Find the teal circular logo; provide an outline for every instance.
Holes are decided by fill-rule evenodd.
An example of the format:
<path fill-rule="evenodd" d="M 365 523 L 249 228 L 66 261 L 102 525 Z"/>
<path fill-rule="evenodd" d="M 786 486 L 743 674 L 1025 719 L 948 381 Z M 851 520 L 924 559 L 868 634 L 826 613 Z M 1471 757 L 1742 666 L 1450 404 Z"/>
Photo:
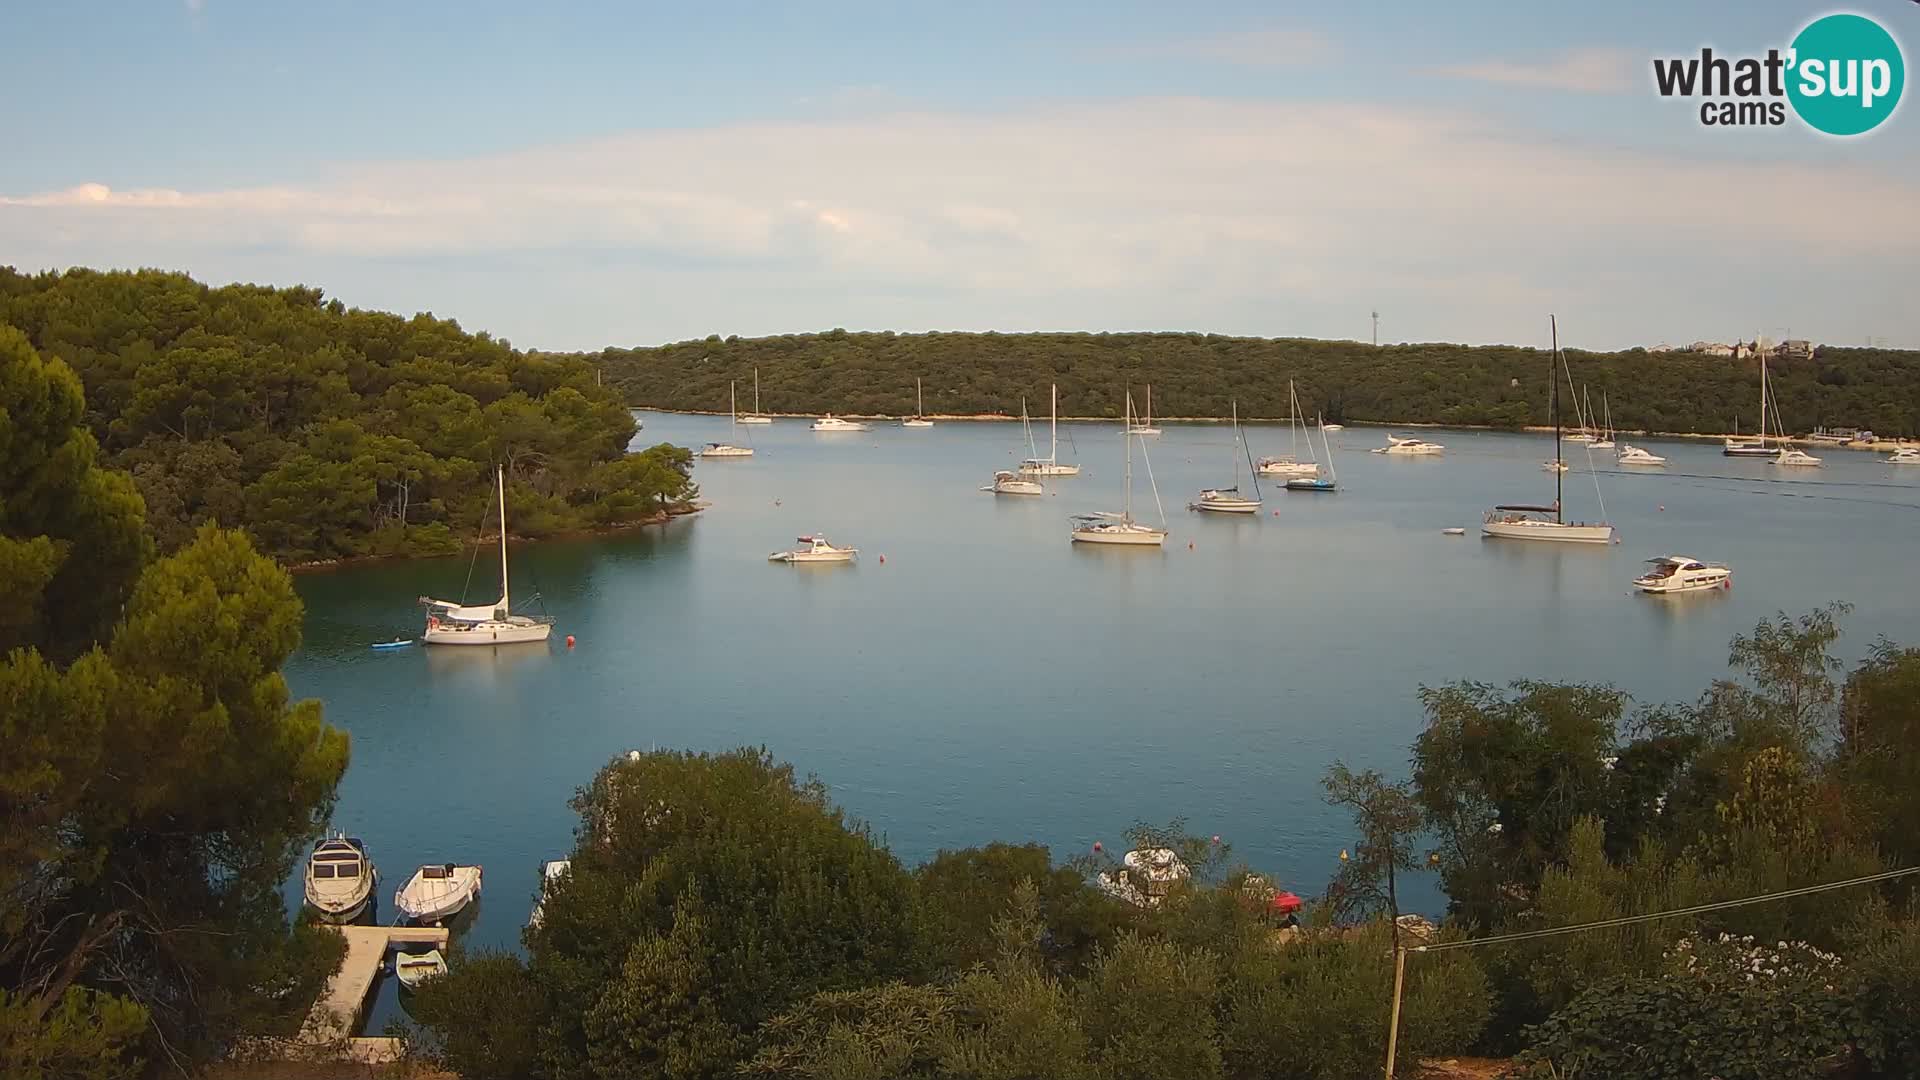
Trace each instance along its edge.
<path fill-rule="evenodd" d="M 1804 122 L 1821 132 L 1839 137 L 1866 133 L 1884 122 L 1896 109 L 1904 86 L 1904 60 L 1898 44 L 1889 32 L 1871 19 L 1856 14 L 1833 14 L 1817 19 L 1802 29 L 1792 42 L 1792 57 L 1787 92 L 1793 108 Z"/>

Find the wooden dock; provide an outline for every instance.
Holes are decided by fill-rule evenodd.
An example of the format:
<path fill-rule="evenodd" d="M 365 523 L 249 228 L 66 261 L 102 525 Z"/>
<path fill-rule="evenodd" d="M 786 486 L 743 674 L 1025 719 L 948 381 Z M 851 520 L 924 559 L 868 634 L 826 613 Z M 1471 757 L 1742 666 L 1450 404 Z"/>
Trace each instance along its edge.
<path fill-rule="evenodd" d="M 346 1043 L 345 1052 L 357 1058 L 375 1049 L 360 1043 L 386 1043 L 392 1040 L 355 1038 L 370 991 L 388 952 L 403 946 L 421 946 L 445 949 L 451 938 L 445 927 L 343 926 L 337 928 L 346 940 L 347 952 L 337 973 L 332 977 L 304 1023 L 297 1041 L 309 1047 Z"/>

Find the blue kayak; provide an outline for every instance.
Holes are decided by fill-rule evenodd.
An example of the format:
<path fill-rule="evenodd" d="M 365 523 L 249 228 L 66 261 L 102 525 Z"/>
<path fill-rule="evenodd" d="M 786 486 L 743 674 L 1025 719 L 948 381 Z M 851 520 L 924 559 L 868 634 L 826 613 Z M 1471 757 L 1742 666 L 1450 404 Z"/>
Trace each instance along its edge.
<path fill-rule="evenodd" d="M 378 643 L 374 644 L 370 647 L 377 650 L 384 649 L 394 649 L 412 646 L 415 642 L 411 639 L 398 639 L 394 641 Z"/>

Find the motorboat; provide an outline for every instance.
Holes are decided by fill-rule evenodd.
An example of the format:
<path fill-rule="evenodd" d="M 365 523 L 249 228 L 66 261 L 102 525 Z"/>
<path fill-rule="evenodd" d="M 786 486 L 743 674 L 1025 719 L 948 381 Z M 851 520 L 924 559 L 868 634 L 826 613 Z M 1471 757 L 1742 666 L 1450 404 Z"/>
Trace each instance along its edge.
<path fill-rule="evenodd" d="M 717 442 L 709 442 L 698 452 L 701 458 L 728 458 L 753 456 L 754 450 L 750 447 L 744 447 L 729 443 Z M 737 428 L 740 422 L 736 407 L 734 385 L 730 382 L 729 388 L 730 424 Z"/>
<path fill-rule="evenodd" d="M 423 953 L 409 952 L 398 952 L 393 959 L 394 974 L 403 988 L 409 991 L 417 990 L 421 984 L 429 980 L 446 974 L 448 966 L 444 956 L 436 947 Z"/>
<path fill-rule="evenodd" d="M 1257 471 L 1263 475 L 1293 477 L 1316 477 L 1321 469 L 1317 462 L 1300 462 L 1290 455 L 1262 457 L 1257 464 Z"/>
<path fill-rule="evenodd" d="M 853 561 L 857 554 L 857 549 L 850 547 L 836 547 L 824 536 L 816 534 L 797 537 L 800 547 L 792 550 L 775 552 L 768 556 L 768 561 L 791 563 L 837 563 Z"/>
<path fill-rule="evenodd" d="M 1323 430 L 1327 432 L 1338 432 L 1344 430 L 1344 425 L 1335 423 L 1336 424 L 1323 424 Z"/>
<path fill-rule="evenodd" d="M 373 901 L 373 891 L 378 882 L 378 871 L 366 856 L 364 841 L 337 833 L 316 845 L 307 862 L 304 873 L 305 903 L 326 922 L 346 923 L 358 918 Z"/>
<path fill-rule="evenodd" d="M 1443 445 L 1415 438 L 1403 438 L 1390 435 L 1388 445 L 1372 449 L 1371 453 L 1399 456 L 1430 456 L 1443 454 L 1445 449 Z"/>
<path fill-rule="evenodd" d="M 1044 495 L 1044 488 L 1040 481 L 1021 477 L 1012 471 L 1000 470 L 994 474 L 993 482 L 982 490 L 989 491 L 997 495 Z"/>
<path fill-rule="evenodd" d="M 1135 521 L 1131 512 L 1132 447 L 1135 437 L 1131 431 L 1133 418 L 1131 396 L 1128 392 L 1125 401 L 1125 422 L 1123 426 L 1123 440 L 1126 445 L 1122 511 L 1085 514 L 1072 517 L 1070 542 L 1122 546 L 1162 546 L 1166 536 L 1165 528 L 1155 528 Z M 1160 502 L 1155 484 L 1154 491 L 1156 506 Z M 1142 450 L 1144 456 L 1146 447 L 1143 441 Z M 1164 525 L 1164 510 L 1160 515 Z"/>
<path fill-rule="evenodd" d="M 1142 908 L 1159 907 L 1176 885 L 1190 879 L 1191 871 L 1171 848 L 1131 849 L 1123 858 L 1121 867 L 1101 872 L 1096 878 L 1096 885 L 1110 896 Z"/>
<path fill-rule="evenodd" d="M 497 471 L 498 520 L 500 537 L 501 597 L 495 603 L 471 606 L 424 597 L 419 600 L 429 611 L 423 639 L 427 645 L 455 645 L 484 646 L 546 642 L 554 626 L 552 617 L 532 617 L 513 614 L 510 602 L 503 466 Z"/>
<path fill-rule="evenodd" d="M 544 905 L 556 881 L 570 873 L 570 859 L 544 861 L 541 868 L 540 890 L 532 907 L 527 925 L 531 927 L 537 927 L 541 925 L 544 915 Z"/>
<path fill-rule="evenodd" d="M 1564 473 L 1569 470 L 1568 464 L 1562 460 L 1552 460 L 1542 462 L 1541 469 L 1554 472 Z"/>
<path fill-rule="evenodd" d="M 1628 444 L 1620 448 L 1617 457 L 1617 464 L 1624 466 L 1663 466 L 1667 464 L 1667 458 L 1652 453 L 1644 449 Z"/>
<path fill-rule="evenodd" d="M 773 422 L 771 417 L 761 413 L 757 368 L 754 368 L 754 407 L 752 413 L 740 416 L 736 420 L 737 424 L 752 425 L 769 425 Z"/>
<path fill-rule="evenodd" d="M 1046 459 L 1037 458 L 1037 450 L 1031 451 L 1033 455 L 1019 464 L 1018 473 L 1029 476 L 1055 476 L 1078 475 L 1080 471 L 1078 464 L 1060 463 L 1057 459 L 1058 427 L 1057 422 L 1057 383 L 1052 390 L 1052 404 L 1050 422 L 1050 453 Z"/>
<path fill-rule="evenodd" d="M 1237 420 L 1237 399 L 1232 404 L 1232 423 L 1234 450 L 1232 454 L 1235 482 L 1233 486 L 1202 489 L 1196 502 L 1189 504 L 1188 510 L 1214 513 L 1257 514 L 1262 504 L 1258 484 L 1258 473 L 1254 469 L 1250 452 L 1239 432 Z M 1249 498 L 1240 492 L 1238 485 L 1240 465 L 1244 454 L 1255 488 L 1253 497 Z"/>
<path fill-rule="evenodd" d="M 1781 449 L 1779 453 L 1773 458 L 1773 464 L 1779 466 L 1802 467 L 1821 467 L 1822 459 L 1799 449 L 1790 447 Z"/>
<path fill-rule="evenodd" d="M 1551 505 L 1519 504 L 1496 505 L 1483 519 L 1483 534 L 1490 537 L 1541 541 L 1606 544 L 1613 540 L 1614 530 L 1609 523 L 1578 523 L 1565 521 L 1562 509 L 1565 466 L 1559 455 L 1562 441 L 1560 399 L 1557 367 L 1565 363 L 1557 344 L 1557 319 L 1550 317 L 1553 344 L 1549 359 L 1550 413 L 1553 421 L 1555 458 L 1549 463 L 1549 471 L 1554 472 L 1555 498 Z M 1598 474 L 1594 478 L 1598 493 Z"/>
<path fill-rule="evenodd" d="M 867 425 L 843 419 L 828 414 L 814 421 L 810 429 L 815 432 L 863 432 L 869 430 Z"/>
<path fill-rule="evenodd" d="M 402 917 L 416 924 L 431 925 L 438 924 L 458 914 L 480 895 L 482 882 L 481 866 L 446 863 L 421 866 L 395 894 L 395 907 Z"/>
<path fill-rule="evenodd" d="M 1592 434 L 1584 432 L 1565 433 L 1560 437 L 1562 442 L 1590 444 L 1594 442 L 1595 438 Z"/>
<path fill-rule="evenodd" d="M 1644 593 L 1665 594 L 1701 591 L 1731 588 L 1731 569 L 1723 565 L 1706 563 L 1688 556 L 1660 556 L 1649 560 L 1650 570 L 1633 581 L 1634 587 Z"/>
<path fill-rule="evenodd" d="M 1145 415 L 1140 421 L 1129 428 L 1128 432 L 1133 435 L 1146 436 L 1156 436 L 1162 434 L 1161 429 L 1152 424 L 1151 397 L 1151 383 L 1145 387 Z"/>
<path fill-rule="evenodd" d="M 916 411 L 913 416 L 902 421 L 901 426 L 905 428 L 930 428 L 934 426 L 933 421 L 925 417 L 921 389 L 921 381 L 917 376 L 916 381 Z"/>
<path fill-rule="evenodd" d="M 1892 465 L 1920 465 L 1920 447 L 1902 447 L 1897 449 L 1886 459 L 1886 463 Z"/>

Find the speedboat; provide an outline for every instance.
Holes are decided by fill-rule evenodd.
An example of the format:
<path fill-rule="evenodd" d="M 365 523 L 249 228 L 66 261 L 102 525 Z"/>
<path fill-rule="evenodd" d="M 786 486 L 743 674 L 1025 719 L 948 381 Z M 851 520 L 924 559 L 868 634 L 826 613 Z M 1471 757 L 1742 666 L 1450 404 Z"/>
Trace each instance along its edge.
<path fill-rule="evenodd" d="M 1243 497 L 1236 487 L 1215 489 L 1202 489 L 1197 501 L 1189 504 L 1188 510 L 1217 513 L 1257 514 L 1262 504 L 1260 499 Z"/>
<path fill-rule="evenodd" d="M 1617 456 L 1617 464 L 1624 466 L 1663 466 L 1667 463 L 1667 459 L 1629 444 L 1621 447 Z"/>
<path fill-rule="evenodd" d="M 1074 516 L 1070 538 L 1072 542 L 1114 545 L 1159 546 L 1164 543 L 1166 531 L 1133 521 L 1120 514 L 1104 512 Z"/>
<path fill-rule="evenodd" d="M 1891 465 L 1920 465 L 1920 448 L 1912 447 L 1901 447 L 1893 452 L 1885 462 Z"/>
<path fill-rule="evenodd" d="M 1731 570 L 1724 565 L 1705 563 L 1688 556 L 1663 556 L 1648 560 L 1651 569 L 1633 581 L 1634 587 L 1644 593 L 1666 594 L 1731 588 Z"/>
<path fill-rule="evenodd" d="M 446 974 L 449 966 L 440 950 L 436 948 L 423 953 L 403 952 L 397 953 L 393 962 L 394 973 L 403 988 L 410 991 L 415 990 L 425 981 Z"/>
<path fill-rule="evenodd" d="M 1822 459 L 1796 448 L 1785 448 L 1779 452 L 1772 463 L 1779 466 L 1810 467 L 1818 467 L 1822 465 Z"/>
<path fill-rule="evenodd" d="M 542 864 L 540 890 L 532 907 L 527 925 L 536 928 L 542 924 L 544 913 L 544 905 L 556 881 L 568 874 L 570 870 L 570 860 L 549 860 Z"/>
<path fill-rule="evenodd" d="M 1383 447 L 1373 448 L 1372 453 L 1400 456 L 1423 456 L 1438 455 L 1444 453 L 1445 446 L 1415 438 L 1405 438 L 1389 435 L 1389 444 Z"/>
<path fill-rule="evenodd" d="M 405 919 L 418 924 L 439 924 L 463 911 L 481 892 L 482 868 L 476 865 L 445 864 L 422 865 L 395 894 L 396 909 Z"/>
<path fill-rule="evenodd" d="M 861 432 L 869 430 L 866 424 L 849 421 L 827 414 L 814 422 L 811 426 L 811 430 L 817 432 Z"/>
<path fill-rule="evenodd" d="M 706 444 L 699 452 L 699 456 L 703 458 L 745 457 L 754 455 L 754 450 L 749 447 L 742 447 L 730 444 L 714 442 Z"/>
<path fill-rule="evenodd" d="M 1190 878 L 1192 872 L 1173 850 L 1164 848 L 1130 850 L 1123 858 L 1121 868 L 1105 871 L 1096 876 L 1096 885 L 1110 896 L 1144 908 L 1157 907 L 1177 884 Z"/>
<path fill-rule="evenodd" d="M 816 534 L 797 537 L 801 547 L 788 551 L 774 552 L 768 556 L 768 561 L 791 563 L 835 563 L 852 561 L 857 554 L 857 549 L 836 547 L 824 536 Z"/>
<path fill-rule="evenodd" d="M 304 872 L 305 902 L 325 921 L 340 923 L 351 922 L 367 909 L 373 898 L 373 890 L 378 882 L 377 870 L 366 856 L 363 840 L 338 834 L 332 838 L 322 840 L 311 853 Z"/>
<path fill-rule="evenodd" d="M 1568 464 L 1562 460 L 1554 460 L 1550 461 L 1543 461 L 1541 466 L 1543 470 L 1564 473 L 1569 470 Z"/>
<path fill-rule="evenodd" d="M 1001 470 L 995 472 L 992 484 L 982 489 L 998 495 L 1044 495 L 1044 487 L 1039 481 L 1023 478 L 1011 471 Z"/>
<path fill-rule="evenodd" d="M 1319 475 L 1320 467 L 1317 462 L 1299 462 L 1292 454 L 1260 458 L 1257 464 L 1257 471 L 1264 475 L 1276 475 L 1292 477 L 1311 477 Z"/>

